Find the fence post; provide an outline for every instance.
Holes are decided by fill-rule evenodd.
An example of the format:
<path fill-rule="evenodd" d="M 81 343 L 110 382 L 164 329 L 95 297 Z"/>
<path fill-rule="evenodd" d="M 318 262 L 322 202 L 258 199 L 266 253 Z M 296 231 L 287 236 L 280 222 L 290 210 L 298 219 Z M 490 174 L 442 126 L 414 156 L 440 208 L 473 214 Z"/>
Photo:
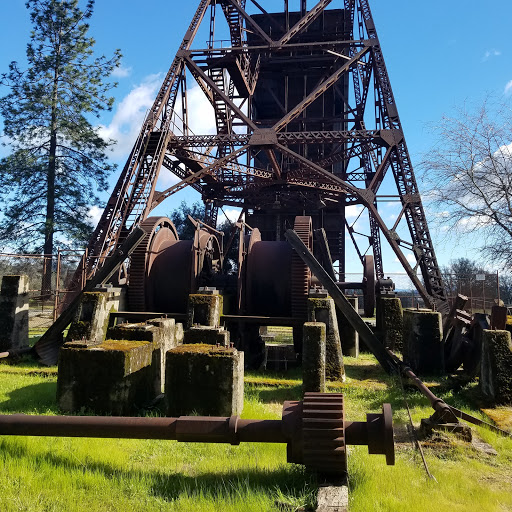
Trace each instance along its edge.
<path fill-rule="evenodd" d="M 55 322 L 57 318 L 58 303 L 59 299 L 60 285 L 60 275 L 61 255 L 61 251 L 59 246 L 57 253 L 57 266 L 56 273 L 55 296 L 54 301 L 53 318 L 53 322 Z"/>

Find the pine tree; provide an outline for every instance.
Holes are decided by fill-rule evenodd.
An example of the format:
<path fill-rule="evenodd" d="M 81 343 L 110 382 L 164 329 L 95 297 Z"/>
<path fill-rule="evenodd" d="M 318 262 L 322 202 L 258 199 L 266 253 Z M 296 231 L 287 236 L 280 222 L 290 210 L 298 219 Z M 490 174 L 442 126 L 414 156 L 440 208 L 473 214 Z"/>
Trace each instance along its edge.
<path fill-rule="evenodd" d="M 0 161 L 0 198 L 3 204 L 0 225 L 0 243 L 20 251 L 41 252 L 52 256 L 56 244 L 75 246 L 87 240 L 92 228 L 88 220 L 88 211 L 98 200 L 95 192 L 107 189 L 107 175 L 114 169 L 107 161 L 106 151 L 113 141 L 102 139 L 91 121 L 103 111 L 112 109 L 113 99 L 107 94 L 116 84 L 107 81 L 113 70 L 120 65 L 121 54 L 117 49 L 111 58 L 93 56 L 94 39 L 87 35 L 89 28 L 88 22 L 93 12 L 94 0 L 88 0 L 84 10 L 79 9 L 78 0 L 28 0 L 26 4 L 33 27 L 26 52 L 28 68 L 22 72 L 17 62 L 11 62 L 8 73 L 2 74 L 1 83 L 11 91 L 0 100 L 0 112 L 3 117 L 4 135 L 12 152 Z M 48 287 L 52 269 L 47 260 L 43 290 Z"/>

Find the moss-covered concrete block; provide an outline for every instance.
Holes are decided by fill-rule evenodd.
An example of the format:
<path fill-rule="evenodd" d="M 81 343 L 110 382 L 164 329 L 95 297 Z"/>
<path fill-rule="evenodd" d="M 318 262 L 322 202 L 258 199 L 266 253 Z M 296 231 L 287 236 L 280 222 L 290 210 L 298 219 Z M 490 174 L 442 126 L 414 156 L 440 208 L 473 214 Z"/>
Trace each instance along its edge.
<path fill-rule="evenodd" d="M 331 381 L 344 380 L 345 374 L 338 323 L 334 302 L 332 298 L 329 297 L 325 298 L 308 298 L 308 322 L 320 322 L 326 324 L 326 379 Z"/>
<path fill-rule="evenodd" d="M 0 351 L 16 350 L 28 347 L 29 317 L 29 278 L 25 275 L 3 275 L 2 280 L 0 294 Z"/>
<path fill-rule="evenodd" d="M 134 414 L 156 396 L 153 382 L 155 371 L 152 367 L 154 348 L 152 343 L 145 341 L 121 340 L 108 340 L 96 346 L 90 346 L 79 341 L 65 343 L 60 350 L 57 389 L 57 399 L 60 407 L 64 412 L 71 413 L 87 410 L 99 414 L 124 415 Z"/>
<path fill-rule="evenodd" d="M 167 351 L 179 345 L 176 336 L 176 325 L 174 319 L 164 318 L 160 318 L 141 323 L 130 323 L 120 324 L 109 328 L 107 332 L 107 338 L 113 340 L 122 340 L 145 341 L 151 342 L 154 348 L 153 359 L 153 367 L 156 373 L 154 377 L 155 390 L 158 394 L 162 392 L 164 388 L 165 374 L 165 355 Z"/>
<path fill-rule="evenodd" d="M 376 316 L 376 327 L 377 335 L 385 347 L 401 352 L 403 351 L 403 311 L 401 301 L 398 297 L 379 297 L 377 301 Z"/>
<path fill-rule="evenodd" d="M 205 344 L 216 345 L 218 344 L 222 346 L 228 347 L 230 343 L 230 332 L 220 327 L 212 327 L 201 325 L 195 325 L 184 332 L 183 344 Z"/>
<path fill-rule="evenodd" d="M 324 323 L 314 322 L 306 322 L 303 327 L 303 352 L 302 361 L 303 383 L 303 392 L 326 392 L 325 362 L 326 358 L 326 327 Z"/>
<path fill-rule="evenodd" d="M 66 341 L 81 340 L 87 340 L 92 344 L 99 344 L 105 340 L 107 331 L 110 313 L 118 310 L 121 297 L 121 292 L 119 288 L 108 288 L 84 293 L 81 300 L 69 329 Z"/>
<path fill-rule="evenodd" d="M 442 318 L 440 313 L 425 309 L 421 310 L 409 309 L 403 310 L 403 355 L 404 361 L 411 366 L 414 371 L 421 374 L 440 374 L 444 373 L 444 347 L 442 331 Z"/>
<path fill-rule="evenodd" d="M 338 324 L 342 349 L 343 354 L 353 357 L 359 357 L 359 335 L 346 318 L 339 310 L 337 310 Z M 358 297 L 346 297 L 348 301 L 355 310 L 358 311 Z"/>
<path fill-rule="evenodd" d="M 189 328 L 195 325 L 201 325 L 213 327 L 218 327 L 220 324 L 220 318 L 223 308 L 223 298 L 216 290 L 216 293 L 205 294 L 207 293 L 190 294 L 188 299 L 187 314 L 187 327 Z"/>
<path fill-rule="evenodd" d="M 482 341 L 482 351 L 480 384 L 483 395 L 493 404 L 512 405 L 512 348 L 511 333 L 507 330 L 483 330 Z"/>
<path fill-rule="evenodd" d="M 214 416 L 228 416 L 241 414 L 243 407 L 244 361 L 244 353 L 233 348 L 217 347 L 205 344 L 183 345 L 167 352 L 166 357 L 166 383 L 165 390 L 169 416 L 175 416 L 195 414 Z"/>

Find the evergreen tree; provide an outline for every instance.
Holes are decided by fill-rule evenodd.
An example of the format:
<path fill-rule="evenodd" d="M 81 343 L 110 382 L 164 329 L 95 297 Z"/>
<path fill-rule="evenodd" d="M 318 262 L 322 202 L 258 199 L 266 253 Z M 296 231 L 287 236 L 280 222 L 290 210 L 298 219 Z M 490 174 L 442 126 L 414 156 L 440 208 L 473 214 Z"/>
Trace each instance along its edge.
<path fill-rule="evenodd" d="M 107 188 L 107 177 L 114 167 L 107 162 L 106 151 L 113 141 L 104 141 L 90 121 L 104 110 L 112 110 L 113 99 L 108 94 L 114 84 L 105 79 L 120 63 L 121 56 L 118 49 L 111 58 L 93 56 L 94 39 L 87 35 L 95 0 L 88 0 L 84 10 L 79 9 L 78 0 L 28 0 L 26 4 L 33 27 L 26 53 L 29 68 L 23 72 L 15 61 L 11 63 L 8 72 L 2 75 L 1 83 L 11 91 L 0 100 L 0 112 L 3 117 L 4 133 L 11 150 L 10 155 L 0 161 L 0 198 L 3 204 L 0 225 L 0 243 L 21 251 L 40 252 L 51 256 L 56 244 L 75 245 L 88 239 L 91 231 L 88 215 L 89 208 L 98 201 L 96 192 Z M 51 265 L 46 264 L 47 279 L 51 272 Z"/>

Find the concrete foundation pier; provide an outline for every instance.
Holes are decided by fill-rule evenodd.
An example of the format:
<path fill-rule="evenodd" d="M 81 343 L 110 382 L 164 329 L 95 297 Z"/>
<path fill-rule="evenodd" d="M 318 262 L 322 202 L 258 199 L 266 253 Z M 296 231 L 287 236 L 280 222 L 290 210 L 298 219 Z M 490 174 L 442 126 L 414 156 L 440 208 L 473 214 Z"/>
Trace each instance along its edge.
<path fill-rule="evenodd" d="M 339 310 L 337 312 L 342 351 L 344 355 L 355 357 L 359 357 L 359 334 L 352 326 Z M 357 312 L 358 310 L 358 297 L 353 297 L 347 296 L 348 301 Z"/>
<path fill-rule="evenodd" d="M 153 346 L 153 360 L 152 364 L 155 374 L 152 380 L 155 387 L 156 394 L 162 393 L 164 389 L 165 379 L 165 355 L 167 351 L 181 344 L 182 340 L 179 337 L 179 333 L 181 324 L 176 324 L 174 319 L 162 318 L 158 319 L 152 319 L 142 323 L 129 323 L 116 325 L 108 329 L 107 334 L 107 339 L 112 340 L 143 341 L 151 342 Z"/>
<path fill-rule="evenodd" d="M 206 344 L 184 345 L 168 351 L 166 355 L 166 378 L 165 392 L 167 403 L 168 416 L 182 416 L 194 414 L 209 416 L 229 416 L 241 414 L 243 408 L 244 362 L 244 353 L 233 348 L 217 347 Z"/>
<path fill-rule="evenodd" d="M 122 299 L 122 293 L 120 288 L 105 288 L 97 289 L 91 292 L 85 292 L 78 307 L 69 329 L 66 341 L 83 340 L 87 340 L 89 344 L 99 344 L 105 340 L 107 331 L 110 313 L 119 310 L 120 302 Z"/>
<path fill-rule="evenodd" d="M 396 297 L 379 297 L 377 301 L 376 314 L 376 326 L 377 334 L 384 346 L 389 348 L 394 351 L 403 352 L 403 311 L 400 299 Z"/>
<path fill-rule="evenodd" d="M 326 388 L 325 366 L 326 352 L 326 327 L 324 323 L 316 322 L 306 322 L 303 328 L 303 353 L 302 362 L 303 384 L 303 392 L 317 392 L 326 393 Z"/>
<path fill-rule="evenodd" d="M 482 353 L 481 366 L 480 385 L 482 393 L 491 404 L 512 405 L 512 344 L 510 331 L 504 330 L 483 330 L 482 341 Z"/>
<path fill-rule="evenodd" d="M 320 322 L 326 324 L 326 364 L 325 362 L 326 379 L 334 381 L 339 380 L 344 380 L 345 374 L 338 324 L 334 301 L 326 294 L 322 297 L 318 296 L 308 298 L 308 322 Z"/>
<path fill-rule="evenodd" d="M 80 341 L 66 342 L 60 350 L 57 389 L 57 400 L 62 411 L 69 413 L 89 411 L 99 414 L 130 416 L 135 414 L 157 396 L 155 378 L 159 373 L 153 365 L 155 348 L 152 342 L 127 340 L 109 340 L 92 346 Z"/>
<path fill-rule="evenodd" d="M 444 373 L 444 347 L 442 331 L 442 318 L 440 313 L 425 309 L 421 310 L 405 309 L 403 312 L 403 357 L 405 362 L 417 373 L 426 375 L 433 374 L 440 374 Z"/>
<path fill-rule="evenodd" d="M 27 275 L 4 275 L 2 279 L 0 295 L 0 351 L 20 350 L 29 346 L 29 279 Z"/>

